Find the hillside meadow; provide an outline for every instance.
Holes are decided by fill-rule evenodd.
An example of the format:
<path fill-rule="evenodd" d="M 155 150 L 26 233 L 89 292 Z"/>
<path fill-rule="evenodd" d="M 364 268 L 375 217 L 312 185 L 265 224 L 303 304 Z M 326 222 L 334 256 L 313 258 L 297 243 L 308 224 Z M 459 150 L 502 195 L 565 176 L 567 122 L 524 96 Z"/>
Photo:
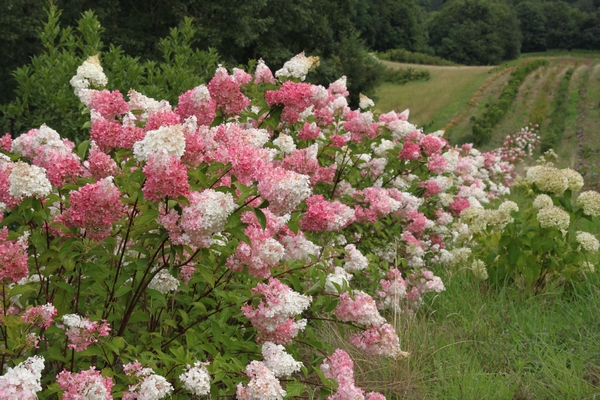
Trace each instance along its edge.
<path fill-rule="evenodd" d="M 412 354 L 408 360 L 393 361 L 361 357 L 336 330 L 326 331 L 331 342 L 344 346 L 357 360 L 357 381 L 392 395 L 389 399 L 595 399 L 600 397 L 600 324 L 597 317 L 600 307 L 600 288 L 597 273 L 588 275 L 584 284 L 572 286 L 559 282 L 538 293 L 529 292 L 517 285 L 493 288 L 473 278 L 466 267 L 444 271 L 442 278 L 447 283 L 445 291 L 428 300 L 413 314 L 398 314 L 394 320 L 404 348 Z M 598 163 L 600 124 L 600 59 L 598 54 L 585 52 L 567 54 L 550 52 L 549 65 L 536 71 L 526 78 L 506 116 L 494 129 L 492 141 L 483 149 L 497 148 L 507 134 L 511 134 L 532 123 L 538 124 L 540 136 L 545 135 L 556 111 L 556 99 L 561 79 L 572 69 L 567 87 L 565 128 L 562 139 L 556 149 L 558 166 L 575 168 L 584 176 L 587 186 L 597 190 L 600 185 L 600 167 Z M 427 132 L 446 129 L 445 137 L 454 145 L 471 141 L 472 118 L 479 116 L 496 100 L 514 68 L 521 62 L 542 54 L 532 54 L 499 67 L 442 67 L 384 62 L 388 67 L 426 69 L 431 73 L 431 79 L 399 85 L 385 84 L 378 89 L 377 109 L 383 111 L 410 109 L 411 120 Z M 515 188 L 509 198 L 520 204 L 533 200 L 532 194 Z M 584 228 L 598 236 L 600 227 L 590 223 Z"/>

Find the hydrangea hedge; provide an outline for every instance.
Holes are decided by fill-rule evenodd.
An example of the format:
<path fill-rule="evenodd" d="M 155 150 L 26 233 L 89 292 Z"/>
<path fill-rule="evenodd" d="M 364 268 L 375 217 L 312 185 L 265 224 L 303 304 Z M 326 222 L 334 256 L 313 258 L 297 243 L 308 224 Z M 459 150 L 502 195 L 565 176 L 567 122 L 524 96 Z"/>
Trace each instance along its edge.
<path fill-rule="evenodd" d="M 515 176 L 514 167 L 540 139 L 528 128 L 510 137 L 500 149 L 482 154 L 470 145 L 451 147 L 440 132 L 425 134 L 408 121 L 408 112 L 379 114 L 371 100 L 363 96 L 360 111 L 348 108 L 346 82 L 343 77 L 325 88 L 302 81 L 319 60 L 299 54 L 274 73 L 261 61 L 251 73 L 219 66 L 211 80 L 180 95 L 176 106 L 135 91 L 102 90 L 108 81 L 96 55 L 83 62 L 70 84 L 90 115 L 89 139 L 76 145 L 45 124 L 13 139 L 7 134 L 0 141 L 0 208 L 3 212 L 0 234 L 1 325 L 0 398 L 50 398 L 60 392 L 63 399 L 146 399 L 236 396 L 240 399 L 322 398 L 383 400 L 383 394 L 363 390 L 355 384 L 352 360 L 344 350 L 334 349 L 317 334 L 321 323 L 329 320 L 343 327 L 351 343 L 371 357 L 408 357 L 387 317 L 415 311 L 427 293 L 444 291 L 444 285 L 433 269 L 473 262 L 473 273 L 482 278 L 499 268 L 503 245 L 511 258 L 511 246 L 495 232 L 514 228 L 517 205 L 508 201 L 486 212 L 482 206 L 507 194 Z M 538 222 L 527 222 L 555 242 L 569 233 L 570 225 L 554 214 L 567 190 L 576 191 L 576 173 L 547 172 L 544 165 L 528 176 L 533 191 L 551 191 L 554 197 L 536 201 Z M 599 193 L 587 192 L 567 211 L 585 218 L 600 214 Z M 575 234 L 582 254 L 597 252 L 598 243 L 592 235 Z M 494 248 L 497 256 L 473 261 L 474 254 Z M 526 266 L 505 272 L 507 278 L 519 280 Z M 525 261 L 548 259 L 542 248 Z M 560 268 L 547 268 L 545 273 L 562 273 Z M 542 271 L 527 282 L 539 282 Z M 486 231 L 489 239 L 476 239 Z"/>

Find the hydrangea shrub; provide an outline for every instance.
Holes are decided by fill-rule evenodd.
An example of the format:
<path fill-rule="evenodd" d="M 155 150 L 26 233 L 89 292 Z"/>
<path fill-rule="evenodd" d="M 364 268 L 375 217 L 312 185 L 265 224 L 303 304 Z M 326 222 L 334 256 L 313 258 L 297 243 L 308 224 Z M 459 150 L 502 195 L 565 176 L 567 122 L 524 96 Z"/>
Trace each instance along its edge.
<path fill-rule="evenodd" d="M 66 398 L 145 399 L 236 396 L 241 399 L 277 399 L 310 396 L 332 399 L 383 399 L 383 393 L 367 392 L 355 383 L 352 360 L 345 351 L 333 349 L 316 333 L 324 319 L 343 326 L 350 342 L 370 357 L 408 357 L 388 317 L 413 311 L 428 293 L 442 293 L 445 285 L 432 269 L 452 264 L 457 221 L 469 210 L 505 195 L 514 177 L 514 164 L 535 141 L 535 134 L 524 130 L 502 149 L 482 154 L 471 146 L 451 147 L 440 132 L 425 134 L 408 120 L 409 112 L 379 114 L 370 100 L 363 97 L 364 109 L 350 110 L 344 76 L 327 87 L 304 83 L 305 75 L 318 61 L 300 53 L 275 73 L 260 61 L 253 73 L 219 66 L 210 81 L 181 93 L 177 106 L 132 89 L 125 95 L 102 87 L 108 83 L 98 57 L 92 55 L 81 64 L 71 82 L 75 94 L 90 113 L 89 139 L 76 145 L 45 124 L 15 138 L 4 136 L 0 158 L 0 207 L 2 214 L 0 237 L 1 323 L 0 327 L 2 392 L 26 398 L 49 398 L 59 393 Z M 594 241 L 581 235 L 581 244 Z"/>

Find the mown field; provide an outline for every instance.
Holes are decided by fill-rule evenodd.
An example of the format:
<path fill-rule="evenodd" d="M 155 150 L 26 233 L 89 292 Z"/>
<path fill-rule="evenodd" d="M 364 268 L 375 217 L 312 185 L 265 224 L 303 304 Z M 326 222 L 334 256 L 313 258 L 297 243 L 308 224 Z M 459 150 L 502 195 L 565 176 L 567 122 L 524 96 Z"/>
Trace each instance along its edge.
<path fill-rule="evenodd" d="M 329 341 L 348 350 L 356 360 L 357 379 L 363 387 L 385 392 L 389 399 L 600 399 L 600 283 L 597 271 L 575 286 L 559 282 L 536 294 L 515 285 L 494 289 L 472 278 L 466 266 L 455 270 L 437 271 L 445 282 L 447 290 L 428 300 L 413 314 L 398 314 L 393 318 L 404 349 L 412 354 L 408 359 L 392 360 L 364 358 L 349 345 L 346 338 L 334 329 L 323 332 L 331 336 Z M 583 174 L 589 187 L 600 188 L 600 168 L 598 157 L 600 149 L 600 58 L 586 54 L 581 57 L 548 57 L 549 65 L 539 69 L 526 78 L 506 116 L 494 129 L 492 139 L 483 150 L 499 146 L 505 136 L 531 123 L 538 123 L 543 137 L 558 119 L 557 97 L 562 89 L 564 131 L 556 151 L 559 155 L 559 167 L 570 166 Z M 518 61 L 498 67 L 433 67 L 414 65 L 409 67 L 427 69 L 432 73 L 429 81 L 412 82 L 402 86 L 386 84 L 379 89 L 377 107 L 382 111 L 411 109 L 410 120 L 429 132 L 445 128 L 447 138 L 454 144 L 471 141 L 472 119 L 480 116 L 498 97 Z M 531 194 L 516 190 L 510 195 L 516 202 L 531 201 Z M 584 227 L 598 237 L 600 226 Z M 406 64 L 385 63 L 392 68 L 406 67 Z"/>
<path fill-rule="evenodd" d="M 600 54 L 591 53 L 569 54 L 556 53 L 547 58 L 550 64 L 529 75 L 520 87 L 516 98 L 502 122 L 494 127 L 492 141 L 480 149 L 485 150 L 498 147 L 506 135 L 517 131 L 531 123 L 538 124 L 541 136 L 546 135 L 554 121 L 553 116 L 556 112 L 556 97 L 561 81 L 571 69 L 566 98 L 566 120 L 563 136 L 557 145 L 553 147 L 560 157 L 559 166 L 563 167 L 570 166 L 579 170 L 590 184 L 599 187 L 596 181 L 600 181 L 600 165 L 596 160 L 600 150 L 598 138 L 600 134 Z M 489 106 L 497 100 L 512 71 L 519 63 L 540 55 L 534 54 L 498 67 L 446 67 L 415 65 L 384 62 L 391 68 L 409 67 L 430 70 L 431 80 L 412 82 L 402 86 L 386 84 L 379 88 L 377 93 L 379 109 L 384 112 L 409 108 L 411 112 L 411 121 L 424 128 L 426 132 L 445 129 L 445 137 L 455 144 L 473 141 L 471 131 L 474 118 L 481 116 Z"/>

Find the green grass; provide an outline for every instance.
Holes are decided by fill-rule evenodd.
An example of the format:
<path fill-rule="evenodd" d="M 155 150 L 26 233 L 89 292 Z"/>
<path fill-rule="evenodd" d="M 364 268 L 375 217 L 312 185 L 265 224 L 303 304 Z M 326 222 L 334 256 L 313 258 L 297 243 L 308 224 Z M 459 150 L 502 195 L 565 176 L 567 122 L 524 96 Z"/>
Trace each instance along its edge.
<path fill-rule="evenodd" d="M 335 346 L 345 348 L 355 359 L 357 384 L 366 389 L 383 391 L 388 399 L 590 399 L 600 397 L 598 383 L 600 376 L 600 318 L 600 292 L 596 275 L 577 289 L 569 290 L 562 287 L 550 288 L 540 295 L 529 294 L 516 287 L 492 289 L 477 281 L 467 273 L 457 271 L 452 275 L 442 273 L 447 290 L 426 300 L 415 315 L 402 314 L 397 317 L 396 324 L 403 349 L 412 353 L 408 359 L 396 360 L 365 358 L 344 341 L 342 335 L 335 336 Z"/>
<path fill-rule="evenodd" d="M 384 113 L 393 110 L 400 112 L 407 108 L 410 108 L 410 121 L 420 126 L 425 126 L 427 131 L 434 131 L 442 128 L 456 114 L 466 107 L 470 99 L 480 86 L 492 76 L 488 72 L 492 67 L 455 67 L 411 66 L 416 69 L 424 69 L 430 71 L 431 79 L 425 82 L 410 82 L 404 85 L 383 84 L 377 91 L 377 108 Z M 393 68 L 402 68 L 408 65 L 389 62 L 384 62 L 386 66 Z"/>

